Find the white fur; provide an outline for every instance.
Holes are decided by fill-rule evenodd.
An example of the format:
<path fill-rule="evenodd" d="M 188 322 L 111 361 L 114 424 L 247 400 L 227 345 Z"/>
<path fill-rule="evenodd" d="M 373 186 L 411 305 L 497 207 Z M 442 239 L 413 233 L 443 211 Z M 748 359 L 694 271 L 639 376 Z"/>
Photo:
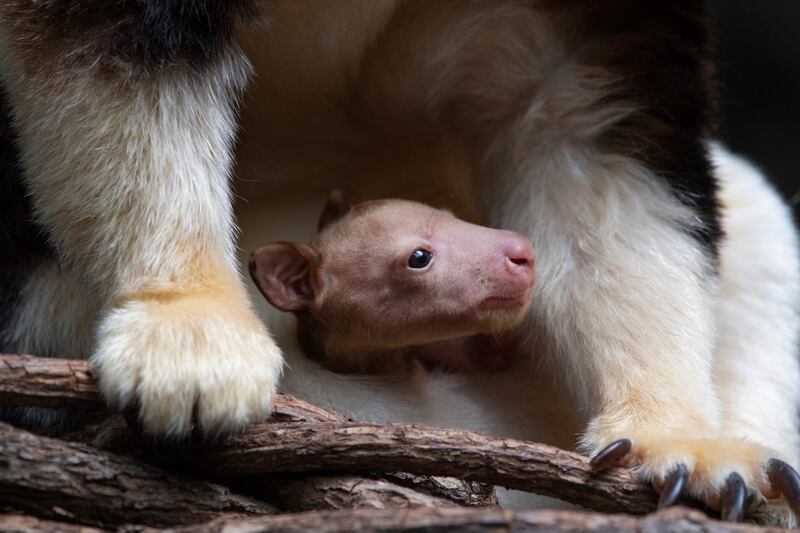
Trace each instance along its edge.
<path fill-rule="evenodd" d="M 799 465 L 800 439 L 797 429 L 800 400 L 800 368 L 798 363 L 800 296 L 800 263 L 797 231 L 792 220 L 792 212 L 754 166 L 720 147 L 715 147 L 713 154 L 722 187 L 721 199 L 724 209 L 724 228 L 729 236 L 721 253 L 720 304 L 717 310 L 719 318 L 719 337 L 715 359 L 715 376 L 722 408 L 722 432 L 725 436 L 744 439 L 774 449 L 785 461 Z"/>

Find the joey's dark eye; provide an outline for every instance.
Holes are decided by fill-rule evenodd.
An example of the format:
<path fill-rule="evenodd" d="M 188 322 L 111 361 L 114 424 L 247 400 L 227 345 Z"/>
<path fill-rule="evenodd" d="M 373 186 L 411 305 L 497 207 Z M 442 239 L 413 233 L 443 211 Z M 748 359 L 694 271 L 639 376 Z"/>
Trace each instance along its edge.
<path fill-rule="evenodd" d="M 421 269 L 426 267 L 431 262 L 432 256 L 431 252 L 427 250 L 421 249 L 416 249 L 411 255 L 408 262 L 408 267 L 415 269 Z"/>

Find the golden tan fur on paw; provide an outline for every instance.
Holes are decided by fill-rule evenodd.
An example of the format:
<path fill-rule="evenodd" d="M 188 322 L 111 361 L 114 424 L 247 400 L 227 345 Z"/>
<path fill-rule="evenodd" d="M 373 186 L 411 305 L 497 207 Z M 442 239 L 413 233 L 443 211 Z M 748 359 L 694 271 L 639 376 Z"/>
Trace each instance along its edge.
<path fill-rule="evenodd" d="M 237 288 L 231 292 L 223 291 L 141 293 L 116 305 L 101 321 L 97 348 L 92 358 L 98 372 L 100 387 L 110 406 L 118 409 L 137 408 L 143 432 L 150 434 L 178 438 L 186 436 L 196 427 L 202 435 L 213 437 L 239 430 L 249 423 L 264 419 L 269 414 L 282 366 L 282 355 Z"/>
<path fill-rule="evenodd" d="M 651 435 L 618 439 L 607 445 L 594 455 L 591 463 L 596 469 L 615 464 L 634 467 L 642 478 L 651 482 L 660 495 L 659 507 L 673 505 L 683 497 L 691 497 L 704 503 L 710 508 L 719 510 L 725 520 L 740 521 L 746 513 L 752 514 L 762 507 L 765 499 L 773 500 L 783 497 L 788 505 L 796 511 L 800 508 L 800 476 L 791 466 L 777 458 L 772 451 L 744 440 L 715 438 L 701 438 L 676 435 Z"/>

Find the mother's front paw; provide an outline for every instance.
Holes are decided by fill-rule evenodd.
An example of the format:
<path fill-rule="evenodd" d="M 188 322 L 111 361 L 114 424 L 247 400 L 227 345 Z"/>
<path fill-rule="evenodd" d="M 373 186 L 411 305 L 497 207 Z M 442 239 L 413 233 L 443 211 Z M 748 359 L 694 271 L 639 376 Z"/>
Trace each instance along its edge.
<path fill-rule="evenodd" d="M 724 520 L 741 521 L 748 512 L 757 511 L 760 504 L 766 499 L 782 498 L 796 512 L 800 510 L 800 476 L 795 469 L 780 459 L 776 459 L 771 451 L 749 442 L 735 439 L 685 438 L 678 436 L 619 438 L 604 447 L 592 457 L 591 464 L 595 469 L 613 465 L 633 466 L 643 479 L 651 482 L 660 494 L 659 507 L 674 505 L 686 496 L 696 499 L 719 511 Z"/>
<path fill-rule="evenodd" d="M 282 366 L 282 354 L 245 301 L 207 296 L 165 296 L 129 300 L 109 312 L 101 321 L 97 349 L 91 360 L 96 365 L 101 391 L 112 409 L 137 409 L 142 429 L 147 434 L 177 438 L 186 437 L 195 427 L 203 435 L 211 438 L 240 430 L 247 424 L 265 419 L 270 412 Z"/>

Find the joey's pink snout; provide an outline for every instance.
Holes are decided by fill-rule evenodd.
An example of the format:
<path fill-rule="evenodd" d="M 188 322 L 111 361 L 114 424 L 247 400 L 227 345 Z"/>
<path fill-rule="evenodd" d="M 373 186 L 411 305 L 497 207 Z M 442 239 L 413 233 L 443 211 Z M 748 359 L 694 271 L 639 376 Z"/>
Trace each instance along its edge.
<path fill-rule="evenodd" d="M 533 285 L 535 274 L 534 268 L 535 264 L 534 251 L 533 246 L 529 240 L 522 235 L 512 232 L 507 232 L 504 245 L 503 252 L 505 256 L 506 267 L 508 271 L 520 284 L 529 286 Z"/>
<path fill-rule="evenodd" d="M 534 251 L 531 242 L 520 234 L 509 231 L 503 231 L 495 236 L 494 258 L 492 262 L 493 267 L 489 270 L 491 283 L 487 284 L 488 294 L 484 295 L 479 308 L 483 310 L 523 310 L 530 301 L 531 290 L 533 286 L 535 277 L 534 260 Z"/>

